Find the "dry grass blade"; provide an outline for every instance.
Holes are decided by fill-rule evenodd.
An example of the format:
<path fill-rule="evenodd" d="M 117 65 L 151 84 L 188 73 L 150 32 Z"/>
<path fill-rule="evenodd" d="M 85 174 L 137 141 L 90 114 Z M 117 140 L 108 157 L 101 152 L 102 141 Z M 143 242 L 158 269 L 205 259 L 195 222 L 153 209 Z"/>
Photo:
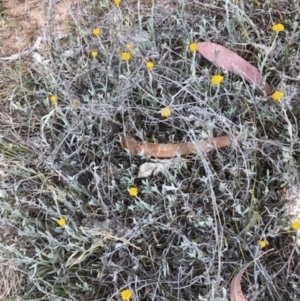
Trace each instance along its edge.
<path fill-rule="evenodd" d="M 131 137 L 120 134 L 120 138 L 122 147 L 128 150 L 131 154 L 136 155 L 134 154 L 142 153 L 146 156 L 161 158 L 168 158 L 176 156 L 177 154 L 184 155 L 195 153 L 197 153 L 198 148 L 205 152 L 207 152 L 214 148 L 220 148 L 231 145 L 231 138 L 227 135 L 210 139 L 206 139 L 198 142 L 198 146 L 191 142 L 186 142 L 170 144 L 151 143 L 145 142 L 141 142 L 136 140 Z"/>
<path fill-rule="evenodd" d="M 223 46 L 208 41 L 204 42 L 198 43 L 198 51 L 208 60 L 219 65 L 228 71 L 238 75 L 242 77 L 246 81 L 251 84 L 255 84 L 256 85 L 261 86 L 263 80 L 261 75 L 257 68 L 252 65 L 244 59 L 234 52 L 227 48 Z M 267 94 L 271 94 L 271 90 L 268 84 L 264 84 L 264 89 Z"/>

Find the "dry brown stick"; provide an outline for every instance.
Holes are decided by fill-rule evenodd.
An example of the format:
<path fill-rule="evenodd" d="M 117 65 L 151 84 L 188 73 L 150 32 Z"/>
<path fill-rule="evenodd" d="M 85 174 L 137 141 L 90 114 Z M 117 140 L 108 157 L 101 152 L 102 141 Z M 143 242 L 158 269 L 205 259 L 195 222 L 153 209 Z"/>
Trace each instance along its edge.
<path fill-rule="evenodd" d="M 161 158 L 168 158 L 176 156 L 177 154 L 184 155 L 196 153 L 198 149 L 207 152 L 215 148 L 220 148 L 231 145 L 231 140 L 228 135 L 209 139 L 205 139 L 196 143 L 186 142 L 170 144 L 152 143 L 138 141 L 131 137 L 120 134 L 121 144 L 123 148 L 128 150 L 131 154 L 135 155 L 139 153 L 143 153 L 146 156 Z"/>

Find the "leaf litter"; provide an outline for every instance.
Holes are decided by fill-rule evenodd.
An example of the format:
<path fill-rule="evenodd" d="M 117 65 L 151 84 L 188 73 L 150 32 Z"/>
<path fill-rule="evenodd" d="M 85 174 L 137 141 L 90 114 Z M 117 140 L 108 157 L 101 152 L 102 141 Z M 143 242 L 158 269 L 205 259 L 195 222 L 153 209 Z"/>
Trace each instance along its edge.
<path fill-rule="evenodd" d="M 242 290 L 241 285 L 241 281 L 243 274 L 249 266 L 251 264 L 269 252 L 274 250 L 275 249 L 271 249 L 267 251 L 266 251 L 249 263 L 246 264 L 234 277 L 231 282 L 230 291 L 230 301 L 247 301 L 244 296 Z"/>
<path fill-rule="evenodd" d="M 208 152 L 215 148 L 220 148 L 228 146 L 232 144 L 231 138 L 227 135 L 222 136 L 208 139 L 204 139 L 195 143 L 190 142 L 168 143 L 170 144 L 156 143 L 151 143 L 143 141 L 138 141 L 131 137 L 120 134 L 120 138 L 121 144 L 123 148 L 128 150 L 132 155 L 142 154 L 145 156 L 161 158 L 169 158 L 177 156 L 177 154 L 182 155 L 197 153 L 199 149 L 204 152 Z"/>
<path fill-rule="evenodd" d="M 247 82 L 263 88 L 267 95 L 271 95 L 271 88 L 267 83 L 263 83 L 263 78 L 260 73 L 258 69 L 247 61 L 231 50 L 221 45 L 208 41 L 198 43 L 198 50 L 201 55 L 208 60 L 213 63 L 225 69 L 230 72 L 240 76 Z"/>

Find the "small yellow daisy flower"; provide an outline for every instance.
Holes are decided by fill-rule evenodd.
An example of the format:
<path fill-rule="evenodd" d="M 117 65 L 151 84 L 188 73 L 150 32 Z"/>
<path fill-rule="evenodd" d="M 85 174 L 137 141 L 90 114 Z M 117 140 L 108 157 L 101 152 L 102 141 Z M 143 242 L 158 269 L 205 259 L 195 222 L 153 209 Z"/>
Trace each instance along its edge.
<path fill-rule="evenodd" d="M 296 220 L 292 222 L 291 227 L 293 230 L 299 230 L 300 228 L 300 220 Z"/>
<path fill-rule="evenodd" d="M 221 75 L 216 75 L 211 78 L 211 83 L 214 85 L 218 85 L 223 81 L 224 77 Z"/>
<path fill-rule="evenodd" d="M 129 195 L 132 196 L 136 197 L 138 194 L 138 188 L 133 186 L 129 188 L 128 191 Z"/>
<path fill-rule="evenodd" d="M 197 49 L 197 43 L 191 43 L 189 46 L 189 50 L 193 52 L 195 52 Z"/>
<path fill-rule="evenodd" d="M 129 51 L 133 49 L 134 48 L 134 44 L 132 43 L 128 43 L 127 46 L 127 48 Z"/>
<path fill-rule="evenodd" d="M 275 91 L 272 95 L 273 100 L 278 101 L 279 101 L 283 98 L 284 94 L 282 91 Z"/>
<path fill-rule="evenodd" d="M 60 227 L 64 227 L 65 226 L 67 222 L 65 218 L 61 217 L 58 221 L 57 219 L 57 222 Z"/>
<path fill-rule="evenodd" d="M 272 26 L 272 30 L 275 32 L 279 32 L 284 31 L 285 27 L 284 26 L 282 23 L 277 23 Z"/>
<path fill-rule="evenodd" d="M 267 241 L 266 240 L 262 240 L 259 242 L 259 246 L 261 249 L 266 247 L 267 245 Z"/>
<path fill-rule="evenodd" d="M 94 59 L 95 58 L 98 56 L 98 51 L 97 50 L 93 50 L 92 52 L 91 50 L 91 55 Z"/>
<path fill-rule="evenodd" d="M 118 6 L 119 6 L 119 5 L 121 2 L 121 0 L 114 0 L 114 4 Z"/>
<path fill-rule="evenodd" d="M 52 103 L 56 103 L 58 99 L 59 98 L 55 95 L 51 95 L 49 98 Z"/>
<path fill-rule="evenodd" d="M 148 70 L 152 70 L 154 67 L 154 63 L 151 61 L 147 61 L 146 63 L 146 67 Z"/>
<path fill-rule="evenodd" d="M 131 290 L 127 289 L 126 289 L 121 292 L 121 296 L 122 300 L 129 300 L 131 298 L 132 294 Z"/>
<path fill-rule="evenodd" d="M 96 37 L 100 36 L 101 32 L 101 29 L 99 28 L 94 28 L 92 32 L 95 37 L 96 35 Z"/>
<path fill-rule="evenodd" d="M 166 118 L 170 116 L 172 112 L 172 110 L 168 107 L 166 107 L 160 110 L 160 112 L 161 116 Z"/>
<path fill-rule="evenodd" d="M 121 55 L 122 60 L 127 61 L 129 61 L 131 57 L 131 54 L 128 52 L 123 52 Z"/>

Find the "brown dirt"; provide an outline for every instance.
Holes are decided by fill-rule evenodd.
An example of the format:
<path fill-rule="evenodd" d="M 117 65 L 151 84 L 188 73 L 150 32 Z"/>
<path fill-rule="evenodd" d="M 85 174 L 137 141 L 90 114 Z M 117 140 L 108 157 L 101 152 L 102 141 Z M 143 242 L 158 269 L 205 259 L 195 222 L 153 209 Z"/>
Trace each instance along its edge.
<path fill-rule="evenodd" d="M 7 57 L 31 48 L 37 39 L 42 33 L 46 24 L 45 19 L 45 10 L 50 9 L 43 4 L 44 1 L 38 0 L 4 0 L 0 2 L 0 57 Z M 68 21 L 68 9 L 71 5 L 73 1 L 71 0 L 66 0 L 62 1 L 58 1 L 55 5 L 54 18 L 57 32 L 64 32 L 68 31 L 67 23 Z M 51 4 L 51 0 L 47 1 Z"/>

